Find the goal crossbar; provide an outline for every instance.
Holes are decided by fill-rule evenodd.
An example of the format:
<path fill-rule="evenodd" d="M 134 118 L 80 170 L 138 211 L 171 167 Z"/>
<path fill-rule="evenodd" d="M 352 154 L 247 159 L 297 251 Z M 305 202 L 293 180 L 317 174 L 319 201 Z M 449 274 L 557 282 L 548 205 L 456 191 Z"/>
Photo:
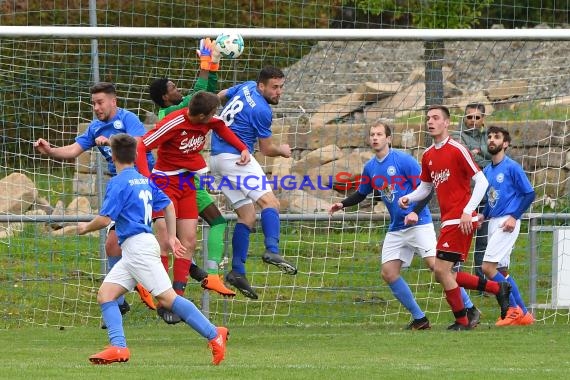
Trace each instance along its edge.
<path fill-rule="evenodd" d="M 216 35 L 230 31 L 240 33 L 244 38 L 255 39 L 288 40 L 292 38 L 310 40 L 352 40 L 365 38 L 369 40 L 393 40 L 416 41 L 447 40 L 570 40 L 570 29 L 343 29 L 341 34 L 337 29 L 253 28 L 163 28 L 129 27 L 78 27 L 56 26 L 3 26 L 0 30 L 0 38 L 127 38 L 132 39 L 143 38 L 172 39 L 200 38 L 206 35 Z"/>

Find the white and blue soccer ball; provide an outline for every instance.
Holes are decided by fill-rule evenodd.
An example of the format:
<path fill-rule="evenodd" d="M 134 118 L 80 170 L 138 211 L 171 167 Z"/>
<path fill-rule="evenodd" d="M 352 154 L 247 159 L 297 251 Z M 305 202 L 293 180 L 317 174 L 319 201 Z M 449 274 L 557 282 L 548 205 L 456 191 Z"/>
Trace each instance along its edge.
<path fill-rule="evenodd" d="M 222 33 L 217 37 L 215 42 L 220 52 L 224 58 L 234 59 L 238 57 L 243 53 L 244 49 L 244 41 L 241 35 L 237 33 Z"/>

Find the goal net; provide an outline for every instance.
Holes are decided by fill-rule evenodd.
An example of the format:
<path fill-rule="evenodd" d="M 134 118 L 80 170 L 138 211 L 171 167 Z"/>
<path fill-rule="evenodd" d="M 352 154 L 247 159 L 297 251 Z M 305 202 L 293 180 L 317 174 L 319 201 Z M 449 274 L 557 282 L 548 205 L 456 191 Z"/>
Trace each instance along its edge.
<path fill-rule="evenodd" d="M 511 258 L 511 270 L 527 303 L 540 323 L 569 322 L 570 287 L 569 242 L 570 97 L 569 34 L 557 29 L 531 29 L 515 31 L 470 30 L 290 29 L 237 29 L 246 39 L 246 52 L 237 60 L 222 60 L 219 85 L 221 90 L 243 80 L 253 80 L 262 66 L 271 64 L 283 68 L 287 78 L 281 102 L 274 107 L 274 141 L 292 146 L 292 159 L 257 157 L 270 178 L 276 179 L 282 217 L 281 245 L 282 253 L 300 269 L 296 277 L 283 274 L 261 262 L 264 247 L 260 224 L 252 235 L 247 266 L 249 281 L 260 297 L 254 301 L 239 295 L 232 300 L 203 292 L 198 283 L 190 280 L 185 296 L 194 300 L 213 320 L 236 324 L 257 323 L 321 324 L 378 322 L 403 325 L 411 318 L 380 277 L 380 249 L 390 220 L 382 204 L 371 198 L 331 219 L 325 214 L 329 206 L 353 192 L 352 181 L 372 154 L 367 144 L 370 123 L 382 117 L 394 127 L 393 148 L 405 150 L 418 159 L 429 143 L 424 122 L 425 107 L 438 97 L 451 108 L 453 129 L 461 131 L 464 107 L 471 102 L 485 104 L 486 125 L 504 125 L 514 138 L 508 154 L 522 164 L 537 193 Z M 106 178 L 96 151 L 83 153 L 78 160 L 64 162 L 46 158 L 33 151 L 32 143 L 41 136 L 57 147 L 72 143 L 93 118 L 89 90 L 94 80 L 112 81 L 118 88 L 119 106 L 135 112 L 150 129 L 157 111 L 148 95 L 148 84 L 157 77 L 168 76 L 185 92 L 193 87 L 199 67 L 195 52 L 200 37 L 214 37 L 223 29 L 186 29 L 185 15 L 152 16 L 150 8 L 142 26 L 135 12 L 99 12 L 109 16 L 104 25 L 122 26 L 118 14 L 134 17 L 129 25 L 149 28 L 39 28 L 0 28 L 0 87 L 2 114 L 2 147 L 0 165 L 0 314 L 4 326 L 31 324 L 55 326 L 97 325 L 101 318 L 95 295 L 105 273 L 104 235 L 77 236 L 75 224 L 96 214 Z M 418 257 L 403 273 L 419 304 L 433 322 L 448 323 L 452 318 L 442 290 Z M 495 299 L 471 291 L 472 302 L 483 311 L 486 323 L 494 323 L 498 310 Z M 143 323 L 158 318 L 143 307 L 134 293 L 126 297 L 133 306 L 126 323 Z M 231 257 L 231 236 L 235 219 L 222 194 L 214 194 L 218 207 L 229 217 L 225 251 Z M 300 28 L 323 28 L 313 8 Z M 285 13 L 281 8 L 262 10 L 262 15 Z M 330 183 L 347 185 L 345 190 L 324 188 Z M 463 270 L 473 271 L 473 252 Z M 15 7 L 10 14 L 16 19 L 21 15 Z M 436 52 L 425 49 L 435 45 L 443 48 Z M 198 234 L 201 240 L 205 227 L 202 222 Z M 215 28 L 221 25 L 212 21 L 206 26 Z M 49 25 L 43 18 L 34 25 Z M 19 25 L 4 18 L 5 25 Z M 87 9 L 77 11 L 87 18 Z M 201 260 L 203 248 L 195 254 Z M 442 44 L 426 44 L 428 39 Z M 86 26 L 78 21 L 67 24 Z"/>

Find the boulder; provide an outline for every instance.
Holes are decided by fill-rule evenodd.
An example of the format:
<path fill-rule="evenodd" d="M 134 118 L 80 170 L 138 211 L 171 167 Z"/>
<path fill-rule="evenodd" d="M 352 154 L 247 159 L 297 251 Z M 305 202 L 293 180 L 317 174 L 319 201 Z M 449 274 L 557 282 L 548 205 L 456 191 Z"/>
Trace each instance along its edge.
<path fill-rule="evenodd" d="M 33 206 L 38 195 L 38 191 L 34 182 L 25 175 L 21 173 L 13 173 L 0 180 L 0 214 L 23 214 Z"/>
<path fill-rule="evenodd" d="M 302 158 L 297 161 L 293 164 L 291 169 L 293 172 L 300 173 L 306 172 L 308 169 L 325 164 L 338 159 L 342 157 L 343 153 L 339 147 L 333 144 L 313 150 Z"/>

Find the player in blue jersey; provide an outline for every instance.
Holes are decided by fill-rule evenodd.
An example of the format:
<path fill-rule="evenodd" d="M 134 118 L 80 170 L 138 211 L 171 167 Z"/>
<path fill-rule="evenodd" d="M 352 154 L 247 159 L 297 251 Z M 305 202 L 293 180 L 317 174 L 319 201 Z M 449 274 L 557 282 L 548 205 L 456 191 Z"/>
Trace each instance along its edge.
<path fill-rule="evenodd" d="M 481 221 L 485 219 L 489 219 L 489 233 L 488 244 L 484 255 L 482 268 L 485 275 L 495 281 L 508 281 L 511 285 L 511 294 L 509 298 L 509 307 L 505 319 L 500 319 L 496 322 L 496 326 L 517 325 L 528 325 L 534 323 L 534 317 L 527 309 L 514 279 L 508 272 L 510 261 L 510 256 L 520 231 L 521 216 L 531 205 L 535 197 L 535 192 L 522 167 L 516 162 L 507 156 L 505 152 L 509 145 L 511 140 L 509 132 L 503 128 L 495 126 L 490 126 L 487 131 L 488 150 L 492 157 L 492 162 L 484 168 L 484 173 L 489 183 L 486 206 L 483 212 L 479 217 Z"/>
<path fill-rule="evenodd" d="M 251 154 L 251 160 L 246 166 L 237 166 L 236 162 L 240 157 L 239 151 L 214 133 L 212 137 L 210 164 L 211 170 L 219 187 L 236 211 L 238 218 L 234 231 L 232 241 L 233 252 L 232 269 L 226 276 L 228 283 L 240 290 L 245 296 L 254 299 L 259 298 L 247 280 L 245 266 L 249 245 L 250 234 L 256 220 L 254 201 L 261 209 L 261 222 L 266 250 L 261 258 L 265 263 L 276 265 L 285 273 L 293 275 L 297 273 L 297 268 L 282 257 L 279 253 L 280 225 L 279 213 L 280 203 L 267 183 L 265 173 L 253 156 L 254 144 L 258 142 L 261 153 L 270 157 L 290 157 L 291 150 L 288 144 L 275 145 L 271 139 L 272 110 L 270 106 L 278 104 L 286 77 L 280 69 L 268 66 L 260 71 L 257 81 L 248 81 L 221 91 L 218 95 L 225 106 L 220 116 L 237 136 L 246 144 Z M 247 177 L 247 183 L 242 182 Z"/>
<path fill-rule="evenodd" d="M 168 197 L 145 177 L 138 173 L 134 166 L 137 143 L 136 139 L 124 133 L 113 135 L 110 141 L 113 159 L 118 174 L 109 181 L 102 207 L 98 215 L 91 222 L 78 224 L 78 234 L 84 234 L 104 228 L 115 220 L 118 239 L 124 256 L 108 273 L 98 291 L 97 298 L 108 333 L 110 344 L 105 350 L 93 355 L 88 359 L 95 364 L 109 364 L 115 362 L 126 362 L 130 358 L 117 299 L 134 288 L 139 280 L 158 299 L 162 306 L 176 313 L 191 327 L 208 340 L 213 357 L 212 362 L 217 366 L 224 358 L 228 332 L 227 328 L 214 326 L 192 302 L 176 294 L 172 287 L 169 277 L 161 264 L 159 244 L 151 230 L 152 211 L 164 211 L 169 246 L 176 257 L 181 257 L 186 251 L 176 236 L 176 216 L 174 206 Z"/>
<path fill-rule="evenodd" d="M 81 135 L 77 137 L 75 143 L 60 147 L 52 147 L 49 142 L 41 138 L 34 143 L 34 147 L 41 153 L 57 159 L 67 160 L 74 159 L 87 150 L 96 147 L 108 163 L 108 171 L 112 177 L 117 173 L 112 158 L 109 140 L 114 134 L 125 133 L 140 139 L 146 132 L 143 124 L 135 114 L 117 106 L 117 99 L 115 86 L 111 83 L 105 82 L 99 82 L 90 88 L 91 99 L 93 108 L 96 118 L 89 125 L 86 131 Z M 108 230 L 105 248 L 107 259 L 107 270 L 110 271 L 115 264 L 121 259 L 121 253 L 113 223 Z M 143 302 L 151 309 L 156 309 L 152 296 L 139 284 L 136 288 Z M 123 296 L 119 301 L 122 315 L 129 311 L 130 307 Z M 154 158 L 150 152 L 148 158 L 149 168 L 154 164 Z M 163 223 L 161 228 L 165 228 Z"/>
<path fill-rule="evenodd" d="M 416 160 L 408 154 L 391 148 L 391 128 L 387 123 L 377 122 L 370 128 L 369 143 L 376 155 L 365 164 L 357 191 L 342 201 L 331 205 L 329 212 L 331 214 L 344 208 L 358 204 L 374 191 L 378 191 L 390 215 L 390 224 L 382 248 L 381 275 L 398 301 L 410 312 L 413 320 L 408 324 L 407 329 L 414 330 L 423 330 L 431 328 L 430 322 L 416 301 L 407 282 L 400 276 L 401 268 L 409 267 L 415 253 L 422 257 L 429 268 L 433 271 L 436 251 L 436 235 L 428 205 L 430 196 L 406 209 L 401 209 L 398 205 L 399 198 L 410 193 L 419 185 L 420 167 Z M 466 307 L 470 326 L 475 327 L 480 321 L 480 312 L 471 301 L 465 290 L 461 288 L 462 297 Z"/>

